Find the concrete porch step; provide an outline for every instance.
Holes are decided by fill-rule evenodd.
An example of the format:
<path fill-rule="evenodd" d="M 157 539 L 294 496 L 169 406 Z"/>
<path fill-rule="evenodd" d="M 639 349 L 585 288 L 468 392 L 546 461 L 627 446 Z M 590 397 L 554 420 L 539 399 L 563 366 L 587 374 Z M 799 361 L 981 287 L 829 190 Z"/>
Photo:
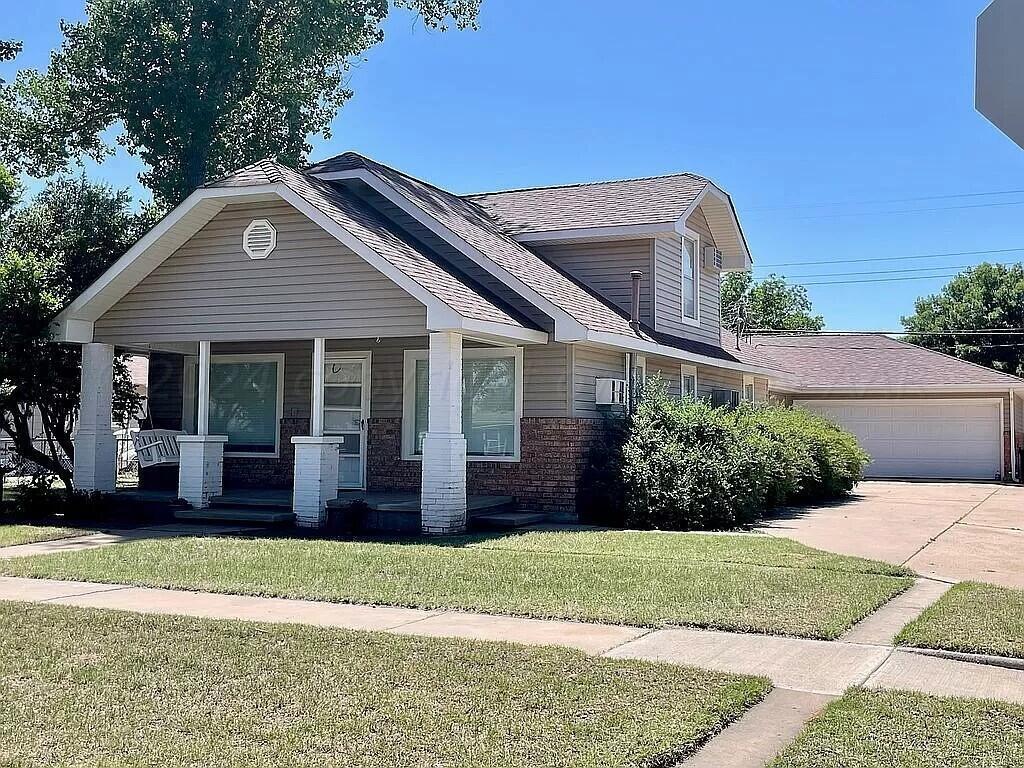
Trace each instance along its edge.
<path fill-rule="evenodd" d="M 547 518 L 546 514 L 533 512 L 519 511 L 502 511 L 475 515 L 471 519 L 472 525 L 477 528 L 492 530 L 507 530 L 521 528 L 544 522 Z"/>
<path fill-rule="evenodd" d="M 292 498 L 290 493 L 286 492 L 261 493 L 257 492 L 243 492 L 227 493 L 210 498 L 210 507 L 218 509 L 238 509 L 278 511 L 291 512 L 292 508 Z"/>
<path fill-rule="evenodd" d="M 179 510 L 175 512 L 174 517 L 179 520 L 201 521 L 238 522 L 253 523 L 267 525 L 274 525 L 294 522 L 295 515 L 290 509 L 284 510 L 262 507 L 231 506 L 233 507 L 213 507 L 199 510 L 191 509 Z"/>

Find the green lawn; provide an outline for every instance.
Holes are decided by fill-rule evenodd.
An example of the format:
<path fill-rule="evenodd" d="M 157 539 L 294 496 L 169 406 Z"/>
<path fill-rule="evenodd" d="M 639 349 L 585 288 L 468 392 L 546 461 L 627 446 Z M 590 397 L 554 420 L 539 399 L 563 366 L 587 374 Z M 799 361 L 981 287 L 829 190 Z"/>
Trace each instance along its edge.
<path fill-rule="evenodd" d="M 71 528 L 37 525 L 10 524 L 8 525 L 0 525 L 0 547 L 12 546 L 22 544 L 58 539 L 82 534 L 85 532 Z"/>
<path fill-rule="evenodd" d="M 450 539 L 436 542 L 331 541 L 278 538 L 192 538 L 147 540 L 100 549 L 0 562 L 3 574 L 198 589 L 212 591 L 431 608 L 460 609 L 548 618 L 576 619 L 649 626 L 675 624 L 833 639 L 855 622 L 909 586 L 910 579 L 891 575 L 891 566 L 815 552 L 794 543 L 766 537 L 617 533 L 551 533 Z"/>
<path fill-rule="evenodd" d="M 903 645 L 1024 658 L 1024 591 L 973 582 L 963 582 L 950 589 L 941 599 L 924 611 L 921 616 L 902 630 L 896 642 Z"/>
<path fill-rule="evenodd" d="M 914 693 L 855 690 L 829 705 L 782 754 L 768 768 L 1018 768 L 1024 764 L 1024 706 L 986 701 L 932 697 Z"/>
<path fill-rule="evenodd" d="M 0 725 L 0 765 L 212 766 L 246 768 L 257 766 L 379 768 L 402 765 L 412 768 L 499 768 L 668 765 L 690 752 L 767 693 L 767 681 L 669 665 L 602 659 L 567 650 L 464 641 L 413 638 L 343 630 L 133 614 L 55 606 L 0 602 L 0 699 L 5 703 Z"/>

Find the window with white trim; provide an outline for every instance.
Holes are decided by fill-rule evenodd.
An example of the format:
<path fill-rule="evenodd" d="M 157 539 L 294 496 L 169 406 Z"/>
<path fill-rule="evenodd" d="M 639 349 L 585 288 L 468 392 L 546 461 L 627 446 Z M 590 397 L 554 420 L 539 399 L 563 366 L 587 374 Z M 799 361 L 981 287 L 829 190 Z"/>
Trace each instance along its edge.
<path fill-rule="evenodd" d="M 700 243 L 699 236 L 693 233 L 688 233 L 682 237 L 682 316 L 683 320 L 692 324 L 697 324 L 699 320 L 699 261 Z"/>
<path fill-rule="evenodd" d="M 521 348 L 471 348 L 463 350 L 463 382 L 462 391 L 463 433 L 467 442 L 467 458 L 476 461 L 518 461 L 520 454 L 520 421 L 522 413 L 523 371 Z M 422 456 L 423 441 L 428 429 L 429 397 L 429 358 L 427 350 L 407 350 L 405 354 L 405 385 L 403 399 L 403 459 L 414 459 Z"/>
<path fill-rule="evenodd" d="M 744 375 L 743 380 L 743 397 L 744 401 L 752 403 L 755 401 L 755 381 L 753 376 Z"/>
<path fill-rule="evenodd" d="M 696 366 L 681 364 L 681 396 L 684 398 L 692 399 L 697 397 L 697 370 Z"/>
<path fill-rule="evenodd" d="M 283 414 L 283 390 L 284 356 L 280 354 L 268 355 L 216 355 L 211 358 L 209 388 L 209 434 L 228 436 L 224 454 L 247 456 L 279 456 L 279 427 Z"/>

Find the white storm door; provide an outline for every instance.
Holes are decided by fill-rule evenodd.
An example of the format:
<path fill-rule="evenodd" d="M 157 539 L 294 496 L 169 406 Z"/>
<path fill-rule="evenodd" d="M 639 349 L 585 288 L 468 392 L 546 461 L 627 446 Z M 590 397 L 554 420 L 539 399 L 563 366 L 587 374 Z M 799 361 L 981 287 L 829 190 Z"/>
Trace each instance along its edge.
<path fill-rule="evenodd" d="M 365 487 L 367 420 L 369 416 L 371 357 L 369 352 L 347 352 L 343 353 L 327 353 L 325 360 L 324 383 L 324 435 L 341 437 L 338 489 L 360 489 Z"/>

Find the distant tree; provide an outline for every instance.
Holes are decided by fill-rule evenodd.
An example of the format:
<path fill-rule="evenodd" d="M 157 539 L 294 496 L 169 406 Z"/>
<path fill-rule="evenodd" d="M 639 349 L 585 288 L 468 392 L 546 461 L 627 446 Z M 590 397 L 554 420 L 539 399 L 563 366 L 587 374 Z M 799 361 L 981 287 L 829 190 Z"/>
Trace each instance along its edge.
<path fill-rule="evenodd" d="M 13 440 L 15 452 L 71 486 L 72 432 L 79 404 L 80 351 L 73 346 L 52 343 L 49 326 L 55 314 L 133 244 L 144 225 L 131 213 L 128 192 L 118 192 L 82 179 L 53 180 L 32 202 L 0 219 L 0 432 Z M 123 357 L 115 361 L 114 420 L 126 422 L 128 415 L 138 410 L 140 403 Z M 42 424 L 32 424 L 36 413 Z M 42 432 L 42 443 L 34 439 Z"/>
<path fill-rule="evenodd" d="M 823 317 L 813 312 L 813 306 L 804 287 L 787 283 L 785 278 L 772 274 L 756 283 L 750 272 L 734 272 L 725 274 L 721 283 L 721 314 L 723 324 L 734 332 L 751 329 L 794 330 L 823 330 L 825 323 Z"/>
<path fill-rule="evenodd" d="M 913 343 L 1006 373 L 1024 377 L 1024 264 L 1007 265 L 984 263 L 957 274 L 938 294 L 920 298 L 916 301 L 914 314 L 901 318 L 907 331 L 923 332 L 907 337 Z M 937 335 L 941 331 L 948 332 L 968 329 L 1018 331 L 1018 335 L 993 334 Z"/>
<path fill-rule="evenodd" d="M 99 136 L 112 126 L 120 130 L 116 141 L 149 167 L 140 178 L 163 207 L 176 204 L 204 182 L 269 155 L 286 164 L 298 165 L 310 151 L 309 135 L 330 136 L 330 122 L 352 94 L 345 82 L 350 63 L 383 38 L 381 25 L 393 7 L 414 10 L 428 27 L 444 29 L 449 22 L 461 29 L 475 26 L 480 0 L 140 0 L 86 0 L 85 22 L 61 22 L 64 39 L 45 73 L 22 72 L 15 86 L 27 112 L 37 118 L 39 135 L 50 136 L 50 156 L 104 153 Z"/>

